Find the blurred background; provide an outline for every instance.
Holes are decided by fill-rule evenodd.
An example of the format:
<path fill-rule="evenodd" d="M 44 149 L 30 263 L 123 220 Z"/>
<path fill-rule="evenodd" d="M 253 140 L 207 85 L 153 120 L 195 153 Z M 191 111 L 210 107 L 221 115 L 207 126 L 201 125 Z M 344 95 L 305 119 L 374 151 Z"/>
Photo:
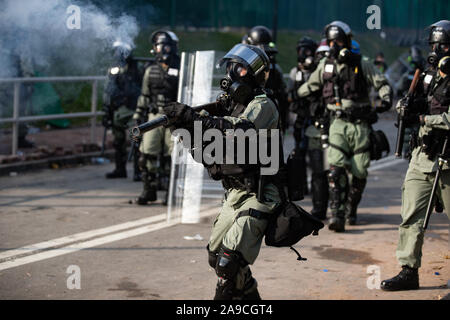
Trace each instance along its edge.
<path fill-rule="evenodd" d="M 180 38 L 179 51 L 211 50 L 226 51 L 239 42 L 244 34 L 254 25 L 264 25 L 273 30 L 275 41 L 279 51 L 277 61 L 285 74 L 296 64 L 296 43 L 303 36 L 309 36 L 318 42 L 322 37 L 323 26 L 334 20 L 342 20 L 352 27 L 355 40 L 359 42 L 362 54 L 373 60 L 379 52 L 383 52 L 393 82 L 398 81 L 403 73 L 408 72 L 412 45 L 420 49 L 425 58 L 427 53 L 426 28 L 435 21 L 450 18 L 450 1 L 446 0 L 359 0 L 318 0 L 314 1 L 298 0 L 182 0 L 112 0 L 108 1 L 92 0 L 48 0 L 43 2 L 36 0 L 0 0 L 0 78 L 56 76 L 105 76 L 111 59 L 111 44 L 118 39 L 131 43 L 134 48 L 134 56 L 150 57 L 149 35 L 159 28 L 172 29 Z M 92 106 L 92 83 L 86 82 L 29 83 L 28 90 L 32 96 L 23 116 L 90 111 Z M 29 135 L 44 130 L 83 127 L 89 123 L 89 118 L 73 118 L 28 123 Z M 9 83 L 0 83 L 0 118 L 11 118 L 13 110 L 13 86 Z M 381 29 L 368 30 L 367 21 L 371 14 L 366 11 L 371 4 L 380 7 Z M 11 133 L 11 123 L 0 123 L 0 154 L 10 153 L 9 139 L 1 138 Z M 69 29 L 66 24 L 72 13 L 67 8 L 73 4 L 80 8 L 80 29 Z M 97 90 L 98 110 L 102 109 L 102 83 Z"/>

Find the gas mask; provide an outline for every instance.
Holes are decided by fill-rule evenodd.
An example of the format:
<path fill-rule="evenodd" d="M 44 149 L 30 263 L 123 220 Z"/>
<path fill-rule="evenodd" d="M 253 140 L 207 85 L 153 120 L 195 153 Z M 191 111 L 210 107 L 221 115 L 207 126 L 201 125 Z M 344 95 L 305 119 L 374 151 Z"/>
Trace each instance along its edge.
<path fill-rule="evenodd" d="M 336 41 L 335 43 L 334 41 L 333 46 L 331 46 L 329 52 L 329 56 L 335 59 L 338 59 L 342 50 L 347 48 L 343 46 L 338 45 Z M 347 50 L 348 52 L 348 49 Z"/>
<path fill-rule="evenodd" d="M 427 58 L 427 62 L 431 65 L 435 67 L 437 67 L 441 60 L 445 57 L 450 55 L 450 49 L 446 51 L 445 52 L 444 46 L 446 45 L 442 44 L 436 43 L 434 44 L 433 45 L 433 51 L 429 53 L 428 57 Z"/>
<path fill-rule="evenodd" d="M 314 52 L 309 48 L 305 47 L 301 47 L 298 52 L 298 62 L 304 69 L 309 70 L 313 69 L 314 67 L 315 62 L 314 57 Z"/>
<path fill-rule="evenodd" d="M 172 46 L 170 44 L 166 43 L 159 43 L 154 45 L 152 51 L 151 49 L 151 53 L 155 55 L 158 62 L 167 64 L 168 65 L 170 64 L 171 58 L 173 54 Z"/>
<path fill-rule="evenodd" d="M 249 84 L 249 80 L 248 69 L 239 63 L 230 63 L 227 67 L 227 74 L 224 78 L 220 80 L 220 88 L 224 91 L 229 94 L 234 101 L 241 104 L 246 104 L 252 97 L 253 91 L 253 87 Z"/>

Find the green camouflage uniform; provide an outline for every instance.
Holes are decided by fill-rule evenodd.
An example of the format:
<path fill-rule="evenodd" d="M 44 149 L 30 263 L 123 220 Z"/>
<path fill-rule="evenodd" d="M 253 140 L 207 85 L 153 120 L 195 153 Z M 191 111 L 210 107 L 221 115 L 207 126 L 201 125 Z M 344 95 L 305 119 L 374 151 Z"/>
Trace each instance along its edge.
<path fill-rule="evenodd" d="M 370 154 L 369 150 L 370 144 L 369 135 L 371 128 L 369 121 L 363 118 L 350 119 L 347 115 L 339 117 L 340 112 L 345 115 L 351 111 L 361 110 L 359 114 L 366 115 L 372 113 L 368 91 L 366 95 L 364 92 L 356 98 L 349 99 L 341 95 L 341 107 L 334 103 L 327 102 L 327 107 L 331 112 L 332 118 L 329 130 L 329 140 L 328 161 L 330 165 L 329 183 L 330 191 L 330 207 L 332 215 L 342 218 L 345 214 L 356 216 L 356 208 L 360 201 L 366 183 L 367 171 L 370 164 Z M 377 91 L 382 100 L 391 103 L 391 89 L 384 75 L 371 63 L 365 57 L 360 60 L 360 67 L 350 67 L 345 64 L 323 58 L 306 83 L 301 86 L 298 90 L 299 97 L 305 97 L 322 90 L 325 99 L 325 86 L 324 73 L 335 74 L 339 77 L 343 77 L 344 73 L 351 72 L 356 75 L 362 72 L 361 80 L 365 82 L 367 88 L 371 86 Z M 334 100 L 333 86 L 328 91 L 328 96 Z M 351 173 L 353 182 L 349 183 L 345 170 Z M 344 89 L 339 87 L 340 91 Z"/>
<path fill-rule="evenodd" d="M 411 268 L 419 268 L 421 265 L 422 249 L 424 238 L 423 224 L 430 195 L 437 169 L 437 155 L 430 159 L 421 146 L 417 146 L 412 152 L 412 157 L 405 178 L 402 188 L 402 206 L 401 210 L 402 222 L 399 227 L 399 240 L 396 253 L 397 259 L 401 266 L 407 266 Z M 424 117 L 424 122 L 419 129 L 419 140 L 430 133 L 433 129 L 450 130 L 450 110 L 447 102 L 444 108 L 448 110 L 440 114 L 428 115 Z M 448 217 L 450 218 L 450 169 L 449 164 L 444 164 L 436 194 Z M 433 89 L 442 84 L 443 79 L 438 75 L 436 75 Z M 401 105 L 399 101 L 397 108 Z"/>
<path fill-rule="evenodd" d="M 133 116 L 133 120 L 141 122 L 149 121 L 162 115 L 162 107 L 170 102 L 176 101 L 177 97 L 179 65 L 179 56 L 174 59 L 173 65 L 169 66 L 159 63 L 155 63 L 146 68 L 143 80 L 141 95 L 138 100 L 136 112 Z M 170 170 L 171 156 L 173 145 L 170 130 L 164 127 L 161 127 L 145 133 L 139 149 L 141 153 L 139 163 L 142 173 L 142 178 L 144 185 L 144 191 L 138 199 L 138 204 L 144 204 L 148 201 L 156 201 L 156 191 L 159 185 L 157 176 L 170 177 Z"/>

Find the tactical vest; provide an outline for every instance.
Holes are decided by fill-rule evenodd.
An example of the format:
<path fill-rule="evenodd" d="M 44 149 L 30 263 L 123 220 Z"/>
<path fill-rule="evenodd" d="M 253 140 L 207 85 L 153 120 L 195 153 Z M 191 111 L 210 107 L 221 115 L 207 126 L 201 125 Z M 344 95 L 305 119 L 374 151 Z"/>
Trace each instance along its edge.
<path fill-rule="evenodd" d="M 441 78 L 436 84 L 436 78 L 437 77 L 433 76 L 430 81 L 426 88 L 428 104 L 429 104 L 429 111 L 431 115 L 436 115 L 441 114 L 448 111 L 450 103 L 450 77 Z M 424 80 L 424 88 L 429 77 L 428 74 L 426 74 Z M 436 71 L 433 73 L 436 74 Z"/>
<path fill-rule="evenodd" d="M 114 110 L 123 105 L 132 110 L 136 109 L 137 100 L 141 91 L 141 78 L 137 66 L 137 62 L 133 60 L 127 62 L 126 67 L 115 67 L 119 70 L 114 73 L 110 72 L 113 68 L 108 69 L 108 80 L 104 92 L 104 103 L 114 109 Z"/>
<path fill-rule="evenodd" d="M 177 100 L 178 85 L 179 73 L 179 59 L 175 59 L 175 63 L 171 64 L 166 72 L 159 63 L 155 63 L 149 66 L 148 69 L 150 98 L 152 107 L 161 108 L 165 105 L 169 103 Z"/>
<path fill-rule="evenodd" d="M 337 75 L 337 66 L 334 60 L 327 58 L 324 65 L 323 79 L 324 83 L 322 91 L 322 95 L 326 104 L 336 104 L 334 88 L 334 84 L 337 83 L 339 90 L 339 98 L 355 101 L 368 97 L 368 87 L 362 71 L 361 62 L 361 56 L 360 56 L 353 64 L 345 64 L 342 70 Z"/>
<path fill-rule="evenodd" d="M 217 164 L 215 163 L 211 165 L 204 164 L 207 169 L 208 173 L 212 179 L 217 180 L 223 180 L 223 183 L 226 188 L 231 188 L 246 189 L 244 180 L 249 179 L 255 180 L 255 175 L 259 174 L 259 168 L 260 168 L 258 164 L 240 164 L 236 163 L 232 164 L 222 163 L 224 164 Z M 232 102 L 234 106 L 230 115 L 228 116 L 235 117 L 239 117 L 243 113 L 247 106 L 238 103 Z M 237 156 L 235 148 L 235 161 Z M 246 154 L 246 163 L 248 159 Z M 224 149 L 225 147 L 225 140 L 224 142 Z M 224 156 L 226 151 L 224 150 Z M 246 144 L 246 149 L 248 147 Z"/>

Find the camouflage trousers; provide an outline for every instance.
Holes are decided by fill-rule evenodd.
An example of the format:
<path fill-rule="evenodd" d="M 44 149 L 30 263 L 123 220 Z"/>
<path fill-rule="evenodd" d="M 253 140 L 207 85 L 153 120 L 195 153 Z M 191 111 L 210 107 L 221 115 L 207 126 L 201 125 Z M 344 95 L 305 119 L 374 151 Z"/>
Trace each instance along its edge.
<path fill-rule="evenodd" d="M 399 227 L 399 239 L 396 254 L 398 262 L 403 266 L 405 265 L 414 268 L 419 268 L 421 265 L 422 249 L 424 238 L 423 222 L 424 222 L 428 203 L 435 177 L 435 173 L 424 173 L 413 166 L 409 166 L 402 188 L 402 206 L 401 210 L 402 222 Z M 443 170 L 441 176 L 436 193 L 447 215 L 450 220 L 450 170 Z"/>

